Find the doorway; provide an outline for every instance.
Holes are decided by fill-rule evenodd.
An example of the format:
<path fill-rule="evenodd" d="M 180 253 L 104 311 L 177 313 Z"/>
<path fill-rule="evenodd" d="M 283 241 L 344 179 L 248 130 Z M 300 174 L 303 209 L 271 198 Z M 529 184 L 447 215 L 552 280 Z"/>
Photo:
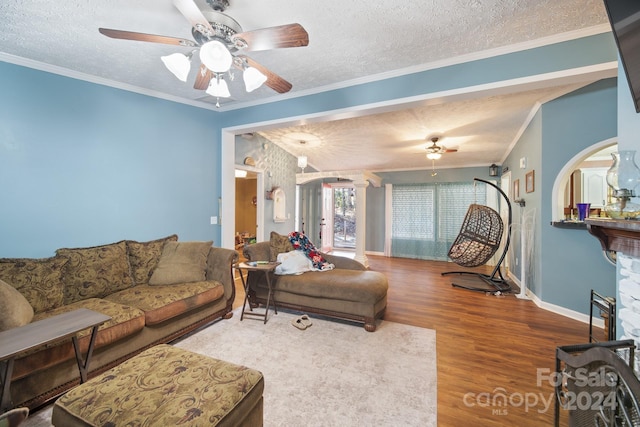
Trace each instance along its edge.
<path fill-rule="evenodd" d="M 356 247 L 356 190 L 354 185 L 350 182 L 344 183 L 323 184 L 323 191 L 322 238 L 322 246 L 324 250 L 340 250 L 353 251 Z"/>
<path fill-rule="evenodd" d="M 263 171 L 252 167 L 236 165 L 235 192 L 235 210 L 234 223 L 235 245 L 236 249 L 241 248 L 246 243 L 264 241 L 264 211 L 264 199 L 258 196 L 264 193 L 264 182 Z"/>

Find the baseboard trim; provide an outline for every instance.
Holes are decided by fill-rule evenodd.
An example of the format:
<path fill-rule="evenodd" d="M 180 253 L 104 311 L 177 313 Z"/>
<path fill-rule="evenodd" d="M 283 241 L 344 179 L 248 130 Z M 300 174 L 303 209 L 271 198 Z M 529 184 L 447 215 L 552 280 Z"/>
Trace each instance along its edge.
<path fill-rule="evenodd" d="M 383 252 L 369 251 L 365 251 L 366 256 L 367 255 L 371 255 L 376 256 L 385 257 L 385 253 Z"/>
<path fill-rule="evenodd" d="M 556 305 L 542 301 L 539 297 L 530 290 L 526 288 L 525 295 L 539 307 L 546 310 L 589 325 L 590 320 L 588 315 Z M 593 325 L 595 327 L 604 328 L 604 320 L 600 318 L 593 318 Z M 509 279 L 513 281 L 517 285 L 521 288 L 521 284 L 517 277 L 516 278 L 510 271 L 508 274 Z"/>

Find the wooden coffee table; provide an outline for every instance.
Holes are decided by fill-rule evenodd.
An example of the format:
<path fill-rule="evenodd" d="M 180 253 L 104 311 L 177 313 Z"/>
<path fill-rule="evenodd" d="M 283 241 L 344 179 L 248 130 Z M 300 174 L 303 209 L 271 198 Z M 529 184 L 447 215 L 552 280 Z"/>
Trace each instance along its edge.
<path fill-rule="evenodd" d="M 243 262 L 233 265 L 239 272 L 245 292 L 245 296 L 242 309 L 241 318 L 241 322 L 245 316 L 253 316 L 263 318 L 266 325 L 270 305 L 273 298 L 274 313 L 277 314 L 277 303 L 274 296 L 272 298 L 273 290 L 271 276 L 278 265 L 282 263 L 278 262 L 265 262 L 260 261 L 256 262 Z M 267 301 L 264 313 L 254 312 L 250 305 L 250 311 L 245 311 L 246 304 L 247 304 L 249 291 L 248 286 L 248 280 L 246 280 L 242 272 L 244 269 L 247 273 L 250 271 L 262 272 L 265 274 L 268 290 Z"/>
<path fill-rule="evenodd" d="M 82 308 L 4 331 L 0 333 L 0 374 L 1 390 L 0 413 L 4 412 L 12 408 L 10 389 L 11 380 L 15 358 L 18 354 L 51 342 L 71 338 L 74 348 L 80 375 L 81 383 L 85 383 L 98 327 L 111 319 L 111 317 L 91 310 Z M 78 341 L 77 335 L 81 330 L 92 328 L 90 342 L 86 356 L 82 357 Z"/>

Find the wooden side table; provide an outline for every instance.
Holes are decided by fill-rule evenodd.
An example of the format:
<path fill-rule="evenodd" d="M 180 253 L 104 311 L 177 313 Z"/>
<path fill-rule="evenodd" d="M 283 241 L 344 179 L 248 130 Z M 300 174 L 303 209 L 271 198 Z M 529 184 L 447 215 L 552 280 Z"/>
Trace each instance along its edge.
<path fill-rule="evenodd" d="M 0 372 L 1 390 L 0 413 L 4 412 L 12 408 L 10 388 L 13 367 L 16 356 L 20 353 L 54 341 L 65 339 L 71 337 L 80 374 L 81 383 L 86 381 L 90 361 L 94 346 L 98 327 L 111 319 L 111 317 L 91 310 L 82 308 L 38 321 L 19 327 L 0 332 Z M 82 357 L 76 333 L 88 328 L 92 329 L 90 341 L 86 356 Z"/>
<path fill-rule="evenodd" d="M 274 311 L 277 315 L 277 303 L 273 294 L 273 287 L 271 279 L 271 276 L 280 262 L 274 262 L 259 261 L 255 262 L 242 262 L 234 265 L 234 267 L 239 272 L 245 292 L 245 296 L 242 309 L 241 318 L 241 322 L 245 316 L 252 316 L 264 318 L 264 325 L 267 322 L 269 309 L 272 298 L 273 300 Z M 243 270 L 247 272 L 253 271 L 258 272 L 263 272 L 265 275 L 268 288 L 267 302 L 264 313 L 260 313 L 254 312 L 250 305 L 250 311 L 245 312 L 245 308 L 247 304 L 249 291 L 248 280 L 246 280 L 243 274 Z"/>

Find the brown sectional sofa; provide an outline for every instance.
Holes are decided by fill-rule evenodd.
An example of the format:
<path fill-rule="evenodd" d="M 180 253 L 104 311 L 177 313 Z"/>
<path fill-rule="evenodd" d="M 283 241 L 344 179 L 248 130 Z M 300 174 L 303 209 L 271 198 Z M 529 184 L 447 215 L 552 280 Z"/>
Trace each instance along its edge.
<path fill-rule="evenodd" d="M 33 321 L 40 320 L 79 308 L 87 308 L 111 316 L 111 320 L 100 326 L 90 364 L 90 378 L 157 344 L 169 342 L 217 319 L 230 318 L 235 294 L 231 265 L 238 259 L 235 250 L 213 247 L 211 242 L 178 242 L 176 234 L 165 238 L 146 242 L 139 242 L 128 240 L 90 248 L 58 249 L 54 257 L 43 259 L 0 258 L 0 280 L 18 290 L 34 310 Z M 11 383 L 13 405 L 36 408 L 79 383 L 79 373 L 71 340 L 66 340 L 27 352 L 16 358 Z M 80 333 L 79 342 L 83 353 L 88 349 L 90 329 Z M 9 308 L 12 302 L 4 302 Z"/>
<path fill-rule="evenodd" d="M 339 319 L 344 319 L 363 323 L 366 331 L 373 332 L 376 328 L 376 320 L 382 318 L 386 308 L 388 284 L 386 276 L 382 273 L 368 270 L 364 265 L 350 258 L 321 253 L 322 257 L 328 262 L 334 265 L 334 269 L 326 271 L 308 271 L 298 275 L 275 275 L 273 280 L 274 296 L 278 308 L 282 307 L 304 312 L 318 314 Z M 275 261 L 277 254 L 293 249 L 282 244 L 286 237 L 272 233 L 270 241 L 261 242 L 244 247 L 243 253 L 249 261 Z M 254 307 L 260 304 L 266 304 L 268 289 L 264 274 L 251 270 L 247 276 L 249 302 Z"/>

